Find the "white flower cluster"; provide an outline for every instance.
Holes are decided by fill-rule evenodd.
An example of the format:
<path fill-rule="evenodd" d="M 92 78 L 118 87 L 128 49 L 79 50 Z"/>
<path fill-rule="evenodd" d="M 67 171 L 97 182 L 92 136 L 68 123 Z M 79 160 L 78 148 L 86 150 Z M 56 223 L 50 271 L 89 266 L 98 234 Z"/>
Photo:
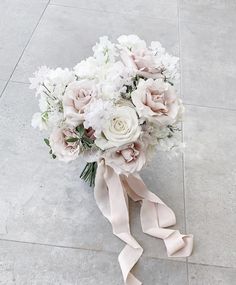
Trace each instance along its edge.
<path fill-rule="evenodd" d="M 50 137 L 44 141 L 49 145 L 51 154 L 61 160 L 66 161 L 71 161 L 82 155 L 91 162 L 91 157 L 102 158 L 112 167 L 122 174 L 141 170 L 151 152 L 156 147 L 175 153 L 182 145 L 179 136 L 179 130 L 177 125 L 181 120 L 183 109 L 182 101 L 178 99 L 173 86 L 178 74 L 178 58 L 168 54 L 159 42 L 152 42 L 150 47 L 136 35 L 123 35 L 118 38 L 117 43 L 113 43 L 106 37 L 101 37 L 99 42 L 93 48 L 94 55 L 77 64 L 72 70 L 58 68 L 54 70 L 42 67 L 35 73 L 35 77 L 30 79 L 32 89 L 36 89 L 36 94 L 39 98 L 39 104 L 40 112 L 33 115 L 32 126 L 37 127 L 41 130 L 50 130 Z"/>

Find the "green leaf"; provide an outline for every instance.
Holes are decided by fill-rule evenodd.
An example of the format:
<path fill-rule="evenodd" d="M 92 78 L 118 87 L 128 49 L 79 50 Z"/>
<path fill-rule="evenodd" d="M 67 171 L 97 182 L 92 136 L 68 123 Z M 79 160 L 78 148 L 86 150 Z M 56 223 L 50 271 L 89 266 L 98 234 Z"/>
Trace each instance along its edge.
<path fill-rule="evenodd" d="M 45 113 L 44 111 L 41 115 L 42 120 L 46 123 L 48 120 L 48 112 L 46 111 Z"/>
<path fill-rule="evenodd" d="M 50 147 L 50 144 L 49 139 L 45 138 L 44 137 L 44 141 L 46 145 Z"/>
<path fill-rule="evenodd" d="M 79 139 L 80 138 L 72 137 L 67 139 L 66 138 L 66 142 L 73 143 L 73 142 L 77 142 Z"/>
<path fill-rule="evenodd" d="M 76 131 L 78 132 L 81 137 L 84 135 L 85 129 L 84 131 L 84 127 L 85 126 L 81 125 L 76 127 Z"/>

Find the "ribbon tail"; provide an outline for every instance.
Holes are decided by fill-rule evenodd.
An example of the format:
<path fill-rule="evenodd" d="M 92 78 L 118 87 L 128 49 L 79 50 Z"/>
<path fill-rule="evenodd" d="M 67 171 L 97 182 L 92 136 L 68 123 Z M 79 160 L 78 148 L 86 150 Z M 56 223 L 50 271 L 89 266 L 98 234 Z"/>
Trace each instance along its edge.
<path fill-rule="evenodd" d="M 167 250 L 168 257 L 187 257 L 191 254 L 193 247 L 193 235 L 182 235 L 178 230 L 168 229 L 165 228 L 176 224 L 176 218 L 174 212 L 158 197 L 153 193 L 149 191 L 139 175 L 138 174 L 134 174 L 125 178 L 127 184 L 129 188 L 128 192 L 131 197 L 133 196 L 137 202 L 138 199 L 142 202 L 140 215 L 142 228 L 143 232 L 152 236 L 163 239 Z"/>
<path fill-rule="evenodd" d="M 95 183 L 94 193 L 97 204 L 103 214 L 110 222 L 112 226 L 114 234 L 127 244 L 121 252 L 118 258 L 125 284 L 126 285 L 140 285 L 142 284 L 131 272 L 132 269 L 137 262 L 141 256 L 143 252 L 142 248 L 132 236 L 130 232 L 129 220 L 128 203 L 128 197 L 126 192 L 123 186 L 119 175 L 115 173 L 113 169 L 108 166 L 104 166 L 104 162 L 100 162 L 98 166 Z"/>

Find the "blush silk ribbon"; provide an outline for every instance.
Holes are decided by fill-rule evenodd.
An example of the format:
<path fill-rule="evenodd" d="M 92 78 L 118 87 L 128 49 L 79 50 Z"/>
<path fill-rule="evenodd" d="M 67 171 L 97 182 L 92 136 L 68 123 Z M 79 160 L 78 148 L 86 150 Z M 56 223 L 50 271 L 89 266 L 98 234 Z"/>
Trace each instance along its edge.
<path fill-rule="evenodd" d="M 165 228 L 176 224 L 176 220 L 174 212 L 167 206 L 153 193 L 148 190 L 141 178 L 138 174 L 132 174 L 128 176 L 117 174 L 110 166 L 106 165 L 104 160 L 101 160 L 98 165 L 95 181 L 94 193 L 96 202 L 102 213 L 110 222 L 112 226 L 114 234 L 127 244 L 119 255 L 118 259 L 122 272 L 125 285 L 139 285 L 143 284 L 130 272 L 143 253 L 143 249 L 132 236 L 130 231 L 128 201 L 128 197 L 135 201 L 141 201 L 141 210 L 140 214 L 141 220 L 141 224 L 143 232 L 157 238 L 163 239 L 169 257 L 187 257 L 191 254 L 193 246 L 193 235 L 183 235 L 177 230 Z"/>

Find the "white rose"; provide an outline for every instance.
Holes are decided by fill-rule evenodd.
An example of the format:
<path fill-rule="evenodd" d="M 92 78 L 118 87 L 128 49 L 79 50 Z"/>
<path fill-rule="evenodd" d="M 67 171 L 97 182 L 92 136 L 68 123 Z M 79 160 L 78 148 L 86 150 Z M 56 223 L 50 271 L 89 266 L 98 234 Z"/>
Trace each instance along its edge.
<path fill-rule="evenodd" d="M 110 119 L 107 123 L 102 129 L 103 137 L 96 139 L 95 144 L 96 142 L 97 146 L 104 150 L 113 147 L 118 147 L 125 144 L 136 141 L 140 135 L 141 129 L 139 125 L 137 114 L 133 108 L 126 106 L 116 107 Z"/>

